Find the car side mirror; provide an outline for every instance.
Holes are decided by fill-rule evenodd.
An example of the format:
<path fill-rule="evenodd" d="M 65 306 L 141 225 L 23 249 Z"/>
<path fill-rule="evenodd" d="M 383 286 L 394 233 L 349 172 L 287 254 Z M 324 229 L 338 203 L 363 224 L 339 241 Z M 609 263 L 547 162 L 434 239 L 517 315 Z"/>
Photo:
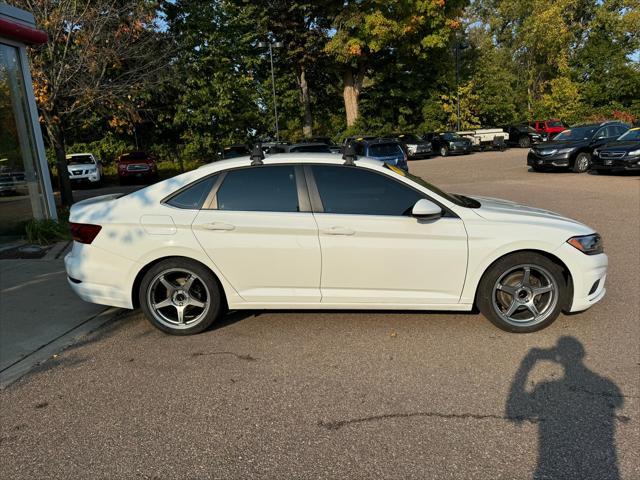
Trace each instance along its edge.
<path fill-rule="evenodd" d="M 425 199 L 421 199 L 417 201 L 412 210 L 411 215 L 416 218 L 426 220 L 433 220 L 442 217 L 443 213 L 441 207 L 437 205 L 429 200 Z"/>

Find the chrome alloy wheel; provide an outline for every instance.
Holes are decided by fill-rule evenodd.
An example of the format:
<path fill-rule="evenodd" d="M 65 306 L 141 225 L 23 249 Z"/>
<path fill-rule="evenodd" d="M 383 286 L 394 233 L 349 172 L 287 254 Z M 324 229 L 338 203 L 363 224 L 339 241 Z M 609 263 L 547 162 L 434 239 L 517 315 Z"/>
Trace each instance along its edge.
<path fill-rule="evenodd" d="M 502 275 L 494 285 L 492 296 L 493 307 L 498 315 L 506 322 L 512 325 L 522 327 L 535 325 L 544 321 L 554 310 L 558 301 L 559 291 L 558 286 L 550 272 L 541 266 L 529 264 L 523 264 L 512 267 Z"/>
<path fill-rule="evenodd" d="M 147 300 L 149 309 L 158 322 L 172 329 L 184 329 L 192 327 L 200 322 L 205 318 L 210 306 L 210 293 L 204 281 L 197 274 L 185 269 L 174 268 L 163 271 L 154 277 L 147 292 Z"/>

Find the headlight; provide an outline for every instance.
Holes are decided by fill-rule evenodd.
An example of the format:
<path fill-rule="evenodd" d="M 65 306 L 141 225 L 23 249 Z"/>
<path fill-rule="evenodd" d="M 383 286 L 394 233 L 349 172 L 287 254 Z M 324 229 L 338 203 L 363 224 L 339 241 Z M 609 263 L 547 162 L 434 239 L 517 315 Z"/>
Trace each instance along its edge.
<path fill-rule="evenodd" d="M 590 235 L 578 236 L 570 238 L 567 242 L 568 243 L 577 249 L 588 255 L 594 255 L 598 254 L 603 253 L 603 243 L 601 238 L 599 234 L 595 233 Z"/>
<path fill-rule="evenodd" d="M 631 151 L 627 153 L 627 156 L 632 157 L 636 157 L 640 156 L 640 149 L 632 151 Z"/>
<path fill-rule="evenodd" d="M 556 152 L 559 154 L 567 154 L 572 152 L 577 148 L 573 147 L 571 148 L 566 148 L 560 149 Z"/>

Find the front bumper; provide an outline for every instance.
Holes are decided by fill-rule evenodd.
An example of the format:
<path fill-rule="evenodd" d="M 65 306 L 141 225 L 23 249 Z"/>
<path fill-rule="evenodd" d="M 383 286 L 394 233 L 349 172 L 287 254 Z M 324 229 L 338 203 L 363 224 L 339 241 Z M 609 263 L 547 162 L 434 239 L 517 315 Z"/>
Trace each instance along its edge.
<path fill-rule="evenodd" d="M 556 253 L 565 263 L 571 274 L 573 285 L 573 297 L 569 311 L 572 312 L 578 312 L 588 309 L 603 298 L 606 292 L 605 286 L 608 264 L 608 258 L 606 254 L 588 255 L 581 252 L 567 243 L 564 243 Z"/>
<path fill-rule="evenodd" d="M 470 142 L 469 144 L 461 145 L 450 145 L 449 150 L 449 154 L 467 154 L 472 152 L 472 146 Z"/>
<path fill-rule="evenodd" d="M 628 157 L 608 159 L 610 158 L 605 159 L 594 156 L 590 167 L 595 170 L 625 171 L 640 171 L 640 157 Z"/>
<path fill-rule="evenodd" d="M 571 164 L 570 153 L 557 154 L 545 156 L 540 156 L 532 152 L 529 152 L 527 158 L 527 165 L 530 166 L 540 168 L 568 168 Z"/>

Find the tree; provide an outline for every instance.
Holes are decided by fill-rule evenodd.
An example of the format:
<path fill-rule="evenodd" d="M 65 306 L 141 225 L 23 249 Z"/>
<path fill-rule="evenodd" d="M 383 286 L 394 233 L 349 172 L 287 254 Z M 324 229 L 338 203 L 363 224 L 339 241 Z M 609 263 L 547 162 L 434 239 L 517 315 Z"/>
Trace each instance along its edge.
<path fill-rule="evenodd" d="M 55 2 L 48 0 L 16 0 L 15 4 L 33 13 L 39 26 L 49 34 L 49 40 L 46 44 L 32 49 L 31 56 L 35 96 L 48 139 L 55 151 L 62 203 L 68 206 L 73 200 L 66 164 L 66 131 L 74 128 L 93 112 L 100 111 L 110 114 L 120 107 L 128 109 L 131 103 L 129 99 L 151 84 L 161 82 L 171 55 L 155 25 L 157 3 L 149 0 L 62 0 Z"/>
<path fill-rule="evenodd" d="M 430 49 L 446 46 L 451 32 L 460 25 L 455 19 L 461 12 L 465 1 L 421 0 L 391 0 L 387 1 L 371 0 L 349 1 L 339 2 L 331 20 L 335 33 L 326 46 L 326 50 L 335 60 L 342 75 L 342 89 L 348 128 L 353 126 L 359 115 L 359 100 L 365 77 L 370 70 L 378 66 L 387 58 L 401 51 L 410 52 L 414 57 L 427 55 Z"/>

